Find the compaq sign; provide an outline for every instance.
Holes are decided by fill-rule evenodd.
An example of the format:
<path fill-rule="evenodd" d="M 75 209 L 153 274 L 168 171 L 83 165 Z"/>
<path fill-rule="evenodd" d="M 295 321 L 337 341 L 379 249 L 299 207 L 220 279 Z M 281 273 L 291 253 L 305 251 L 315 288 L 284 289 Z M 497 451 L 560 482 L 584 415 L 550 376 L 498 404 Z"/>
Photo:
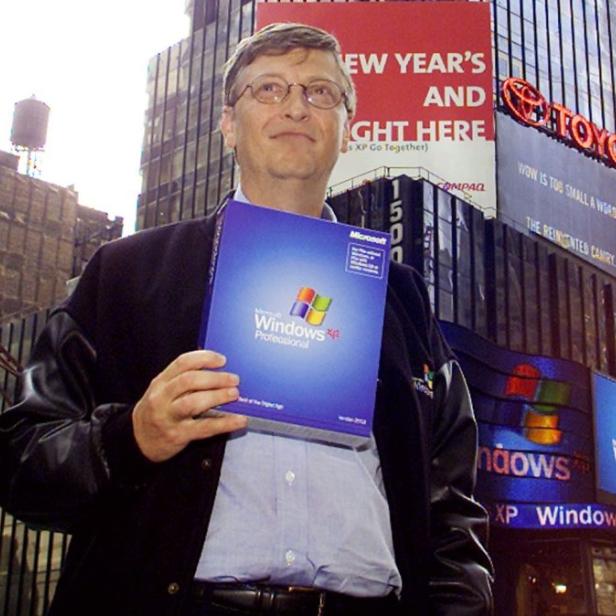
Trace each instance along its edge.
<path fill-rule="evenodd" d="M 580 150 L 592 152 L 611 166 L 616 167 L 616 134 L 611 134 L 607 130 L 600 128 L 583 116 L 575 113 L 560 103 L 549 102 L 539 90 L 524 80 L 512 77 L 505 80 L 502 85 L 501 96 L 505 105 L 514 117 L 526 124 L 537 127 L 544 127 L 554 132 L 561 138 L 571 142 Z"/>

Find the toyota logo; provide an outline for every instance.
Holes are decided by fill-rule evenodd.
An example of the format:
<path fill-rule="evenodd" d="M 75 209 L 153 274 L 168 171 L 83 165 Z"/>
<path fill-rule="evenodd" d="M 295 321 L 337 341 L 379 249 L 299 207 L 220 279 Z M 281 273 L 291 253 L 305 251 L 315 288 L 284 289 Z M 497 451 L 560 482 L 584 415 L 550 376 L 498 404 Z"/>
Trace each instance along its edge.
<path fill-rule="evenodd" d="M 524 80 L 511 77 L 504 81 L 502 87 L 502 98 L 511 112 L 520 120 L 527 124 L 534 126 L 543 126 L 548 122 L 551 106 L 539 90 L 534 87 Z"/>

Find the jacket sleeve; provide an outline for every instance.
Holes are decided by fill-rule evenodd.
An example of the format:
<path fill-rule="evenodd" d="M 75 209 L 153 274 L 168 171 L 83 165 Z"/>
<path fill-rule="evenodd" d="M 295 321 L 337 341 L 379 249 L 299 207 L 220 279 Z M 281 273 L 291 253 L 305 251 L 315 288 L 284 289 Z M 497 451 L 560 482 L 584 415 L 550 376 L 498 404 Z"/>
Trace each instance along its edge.
<path fill-rule="evenodd" d="M 450 359 L 439 370 L 435 379 L 435 403 L 437 410 L 433 426 L 433 436 L 431 456 L 431 532 L 433 564 L 430 580 L 430 596 L 431 614 L 441 616 L 487 616 L 493 612 L 491 587 L 493 572 L 492 564 L 485 548 L 488 528 L 487 515 L 482 506 L 473 499 L 476 473 L 477 432 L 470 396 L 460 367 L 456 361 Z"/>
<path fill-rule="evenodd" d="M 0 442 L 2 449 L 2 504 L 17 517 L 35 526 L 70 532 L 88 516 L 107 494 L 136 489 L 154 465 L 141 454 L 134 438 L 132 427 L 132 406 L 127 404 L 96 404 L 94 386 L 97 356 L 95 348 L 73 316 L 66 309 L 60 309 L 52 315 L 36 344 L 22 378 L 20 402 L 0 416 Z"/>
<path fill-rule="evenodd" d="M 432 395 L 422 395 L 416 420 L 408 425 L 418 432 L 417 455 L 403 462 L 414 464 L 415 473 L 423 473 L 414 488 L 417 498 L 425 498 L 427 502 L 415 503 L 415 509 L 425 508 L 425 518 L 418 513 L 415 522 L 427 532 L 416 539 L 421 568 L 413 573 L 423 578 L 418 585 L 423 594 L 426 582 L 428 596 L 423 613 L 432 616 L 489 616 L 492 612 L 492 586 L 493 567 L 486 550 L 488 518 L 484 509 L 473 497 L 476 477 L 477 431 L 470 395 L 460 367 L 446 341 L 432 310 L 429 296 L 422 275 L 412 268 L 392 263 L 390 269 L 391 302 L 395 313 L 400 315 L 401 331 L 406 343 L 403 353 L 411 362 L 403 376 L 421 377 Z M 404 600 L 413 614 L 416 601 L 412 595 Z M 403 365 L 404 359 L 399 357 L 396 363 Z"/>

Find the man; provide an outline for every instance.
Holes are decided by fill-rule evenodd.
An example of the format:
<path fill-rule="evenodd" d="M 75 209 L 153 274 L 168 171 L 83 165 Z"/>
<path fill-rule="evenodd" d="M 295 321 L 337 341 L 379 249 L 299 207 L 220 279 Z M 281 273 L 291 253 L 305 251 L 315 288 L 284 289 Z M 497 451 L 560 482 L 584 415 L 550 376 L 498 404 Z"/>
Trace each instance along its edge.
<path fill-rule="evenodd" d="M 312 614 L 327 615 L 399 614 L 482 615 L 490 613 L 490 562 L 481 545 L 486 523 L 484 511 L 472 499 L 477 434 L 464 381 L 438 331 L 421 278 L 409 268 L 391 264 L 372 445 L 362 451 L 251 432 L 242 416 L 201 417 L 206 410 L 238 398 L 242 377 L 222 370 L 226 359 L 211 350 L 195 351 L 212 242 L 213 218 L 160 227 L 105 246 L 94 256 L 73 295 L 52 315 L 25 371 L 22 401 L 0 419 L 5 439 L 10 441 L 8 508 L 29 523 L 70 531 L 74 536 L 50 614 L 124 615 Z M 355 102 L 353 88 L 335 39 L 321 30 L 292 23 L 267 27 L 241 43 L 226 67 L 221 131 L 241 170 L 237 199 L 312 216 L 331 215 L 323 205 L 328 178 L 339 153 L 346 150 Z"/>

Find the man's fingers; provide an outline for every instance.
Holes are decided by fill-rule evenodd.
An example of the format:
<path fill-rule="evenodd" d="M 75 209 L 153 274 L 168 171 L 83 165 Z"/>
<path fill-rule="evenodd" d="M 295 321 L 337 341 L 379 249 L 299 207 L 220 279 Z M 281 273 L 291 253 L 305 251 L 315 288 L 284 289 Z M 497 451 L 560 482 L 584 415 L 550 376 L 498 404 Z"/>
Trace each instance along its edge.
<path fill-rule="evenodd" d="M 171 416 L 178 420 L 187 419 L 191 419 L 213 408 L 238 399 L 239 395 L 239 390 L 235 387 L 225 387 L 225 388 L 191 392 L 184 395 L 174 400 L 171 405 Z"/>
<path fill-rule="evenodd" d="M 207 350 L 197 350 L 189 352 L 180 355 L 173 361 L 161 372 L 157 378 L 163 381 L 168 381 L 185 372 L 193 370 L 199 370 L 204 368 L 211 369 L 221 368 L 226 362 L 226 358 L 222 355 L 213 351 Z"/>
<path fill-rule="evenodd" d="M 216 370 L 226 363 L 225 357 L 213 351 L 199 350 L 180 355 L 153 379 L 144 395 L 136 404 L 132 414 L 133 426 L 136 441 L 143 454 L 152 461 L 159 462 L 168 459 L 183 449 L 188 442 L 211 435 L 233 431 L 245 426 L 245 420 L 232 416 L 224 421 L 206 425 L 206 429 L 201 428 L 194 434 L 195 417 L 213 408 L 238 399 L 239 393 L 237 386 L 240 380 L 237 375 Z"/>
<path fill-rule="evenodd" d="M 230 413 L 219 417 L 205 417 L 193 420 L 191 426 L 187 427 L 187 430 L 190 430 L 190 440 L 196 440 L 211 437 L 220 434 L 231 432 L 245 428 L 247 424 L 247 417 Z"/>
<path fill-rule="evenodd" d="M 208 370 L 191 370 L 178 375 L 165 384 L 165 394 L 168 398 L 172 402 L 181 396 L 193 392 L 216 389 L 235 387 L 239 384 L 239 377 L 237 374 Z"/>

